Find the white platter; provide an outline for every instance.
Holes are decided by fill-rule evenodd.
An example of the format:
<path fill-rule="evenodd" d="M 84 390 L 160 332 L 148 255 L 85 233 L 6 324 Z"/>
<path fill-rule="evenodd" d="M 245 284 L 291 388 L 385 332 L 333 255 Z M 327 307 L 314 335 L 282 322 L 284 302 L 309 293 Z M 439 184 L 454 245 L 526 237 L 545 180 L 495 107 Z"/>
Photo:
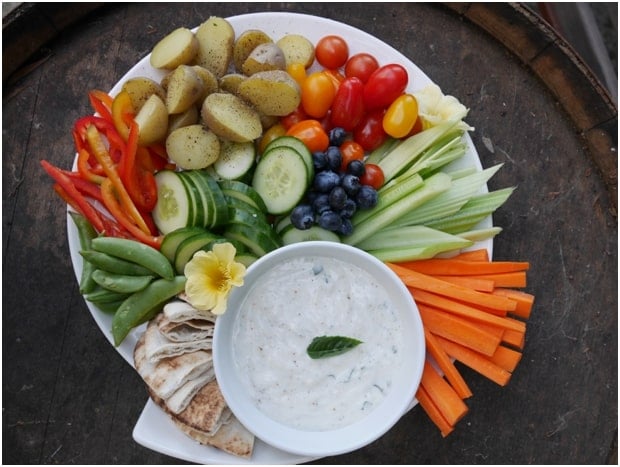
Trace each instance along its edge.
<path fill-rule="evenodd" d="M 301 34 L 315 44 L 323 35 L 334 34 L 342 36 L 348 43 L 351 55 L 360 52 L 367 52 L 375 56 L 381 65 L 389 63 L 399 63 L 407 69 L 409 74 L 408 92 L 417 91 L 433 81 L 404 55 L 370 34 L 345 24 L 324 18 L 301 14 L 280 12 L 268 12 L 241 15 L 227 18 L 237 34 L 249 29 L 261 29 L 275 40 L 289 33 Z M 239 464 L 248 462 L 211 447 L 198 444 L 183 434 L 153 402 L 149 399 L 134 429 L 133 438 L 143 446 L 170 456 L 190 462 L 210 464 Z M 294 464 L 313 460 L 281 451 L 257 440 L 253 456 L 248 463 L 259 464 Z M 127 72 L 110 91 L 111 95 L 117 94 L 125 81 L 129 78 L 143 76 L 159 81 L 165 73 L 150 66 L 148 55 Z M 71 218 L 67 216 L 68 241 L 72 263 L 78 282 L 82 271 L 82 261 L 77 230 Z M 145 325 L 133 330 L 116 350 L 133 367 L 133 351 L 138 339 L 145 329 Z M 100 311 L 91 302 L 86 303 L 95 321 L 112 346 L 113 340 L 111 330 L 112 316 Z M 478 170 L 482 169 L 478 154 L 469 135 L 465 135 L 468 147 L 465 157 L 453 164 L 465 167 L 475 166 Z M 476 244 L 474 248 L 486 248 L 491 255 L 493 243 L 490 239 Z M 492 227 L 491 217 L 479 224 L 481 228 Z M 410 409 L 417 401 L 413 400 Z"/>

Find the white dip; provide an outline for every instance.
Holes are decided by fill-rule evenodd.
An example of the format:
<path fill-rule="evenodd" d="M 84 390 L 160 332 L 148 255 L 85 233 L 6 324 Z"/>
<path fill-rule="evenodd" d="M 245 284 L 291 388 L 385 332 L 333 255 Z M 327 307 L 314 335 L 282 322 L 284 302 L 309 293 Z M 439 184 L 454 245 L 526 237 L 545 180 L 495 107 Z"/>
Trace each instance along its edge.
<path fill-rule="evenodd" d="M 233 332 L 233 357 L 244 384 L 258 407 L 272 418 L 286 425 L 309 431 L 331 430 L 354 423 L 380 404 L 390 390 L 393 377 L 399 370 L 403 340 L 399 316 L 384 288 L 366 271 L 333 258 L 313 257 L 285 260 L 260 277 L 242 304 Z M 305 351 L 313 338 L 322 335 L 352 337 L 364 342 L 343 354 L 312 360 Z"/>

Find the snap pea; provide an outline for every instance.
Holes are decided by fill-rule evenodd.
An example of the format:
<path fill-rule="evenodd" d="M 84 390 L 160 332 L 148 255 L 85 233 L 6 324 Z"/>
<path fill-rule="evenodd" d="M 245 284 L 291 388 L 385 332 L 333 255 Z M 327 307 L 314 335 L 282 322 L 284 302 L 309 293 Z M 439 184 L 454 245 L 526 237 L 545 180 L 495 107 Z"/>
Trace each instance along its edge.
<path fill-rule="evenodd" d="M 120 293 L 108 290 L 101 287 L 96 284 L 96 286 L 94 290 L 83 296 L 88 301 L 98 306 L 99 304 L 104 303 L 108 303 L 117 301 L 124 300 L 130 296 L 130 294 L 124 293 Z"/>
<path fill-rule="evenodd" d="M 124 301 L 124 299 L 119 300 L 111 302 L 104 302 L 98 303 L 96 304 L 97 308 L 103 312 L 108 314 L 112 314 L 116 313 L 117 310 Z"/>
<path fill-rule="evenodd" d="M 156 278 L 152 275 L 148 276 L 143 276 L 121 275 L 98 269 L 96 269 L 92 275 L 93 278 L 96 283 L 105 289 L 119 293 L 132 293 L 137 292 L 143 289 Z"/>
<path fill-rule="evenodd" d="M 81 249 L 86 249 L 90 248 L 92 240 L 97 237 L 97 233 L 87 219 L 77 212 L 70 211 L 70 215 L 77 228 Z M 83 261 L 82 271 L 79 283 L 79 290 L 81 294 L 85 294 L 94 290 L 96 284 L 92 277 L 92 273 L 95 268 L 93 264 L 88 261 Z"/>
<path fill-rule="evenodd" d="M 137 241 L 123 238 L 109 237 L 99 237 L 92 240 L 91 245 L 94 250 L 114 256 L 140 265 L 148 269 L 163 278 L 172 280 L 175 275 L 171 262 L 159 251 L 152 247 Z"/>
<path fill-rule="evenodd" d="M 166 302 L 184 290 L 186 280 L 185 276 L 178 275 L 171 280 L 163 279 L 158 279 L 152 282 L 144 289 L 129 296 L 118 308 L 113 318 L 112 325 L 112 330 L 115 346 L 119 346 L 133 328 L 151 319 L 156 313 L 160 311 Z"/>
<path fill-rule="evenodd" d="M 80 251 L 80 255 L 87 261 L 93 264 L 96 268 L 116 274 L 141 276 L 153 274 L 152 271 L 138 264 L 104 253 L 90 249 L 86 250 Z"/>

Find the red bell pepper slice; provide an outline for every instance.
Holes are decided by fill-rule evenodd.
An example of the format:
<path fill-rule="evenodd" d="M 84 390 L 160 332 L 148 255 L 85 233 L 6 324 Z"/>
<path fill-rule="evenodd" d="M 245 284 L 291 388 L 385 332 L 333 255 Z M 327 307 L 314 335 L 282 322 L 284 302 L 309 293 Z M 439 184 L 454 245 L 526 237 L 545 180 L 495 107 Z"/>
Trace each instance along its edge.
<path fill-rule="evenodd" d="M 111 96 L 104 92 L 99 90 L 91 90 L 88 95 L 91 105 L 94 111 L 107 121 L 111 122 L 113 121 L 111 112 L 112 104 L 113 100 Z"/>

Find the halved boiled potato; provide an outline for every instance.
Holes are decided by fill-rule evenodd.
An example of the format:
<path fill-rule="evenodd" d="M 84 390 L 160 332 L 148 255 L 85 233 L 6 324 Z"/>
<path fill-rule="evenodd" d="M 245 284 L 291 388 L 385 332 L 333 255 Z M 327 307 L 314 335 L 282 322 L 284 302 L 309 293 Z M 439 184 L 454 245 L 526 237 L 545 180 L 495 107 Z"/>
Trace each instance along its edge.
<path fill-rule="evenodd" d="M 168 130 L 168 114 L 166 106 L 163 100 L 158 95 L 154 94 L 149 97 L 135 117 L 135 121 L 139 127 L 138 140 L 138 144 L 142 146 L 147 146 L 162 140 L 165 138 Z"/>
<path fill-rule="evenodd" d="M 248 57 L 257 46 L 264 43 L 271 43 L 273 41 L 269 35 L 263 31 L 255 29 L 251 29 L 243 32 L 236 40 L 233 47 L 233 62 L 236 70 L 241 71 L 243 64 Z"/>
<path fill-rule="evenodd" d="M 287 34 L 277 41 L 276 43 L 284 53 L 287 66 L 292 64 L 299 63 L 303 64 L 306 69 L 313 64 L 315 57 L 315 52 L 313 44 L 304 36 L 297 34 Z"/>
<path fill-rule="evenodd" d="M 246 75 L 250 76 L 258 72 L 274 70 L 284 70 L 286 67 L 286 60 L 283 52 L 275 43 L 264 43 L 257 46 L 243 63 L 241 71 Z"/>
<path fill-rule="evenodd" d="M 199 123 L 199 112 L 197 106 L 192 105 L 185 111 L 181 113 L 169 115 L 168 122 L 168 129 L 167 133 L 169 134 L 178 128 L 195 124 Z"/>
<path fill-rule="evenodd" d="M 235 39 L 235 32 L 231 25 L 226 19 L 218 17 L 211 17 L 200 25 L 195 34 L 199 44 L 196 60 L 197 64 L 211 71 L 218 78 L 224 75 L 227 71 L 233 56 L 233 47 Z"/>
<path fill-rule="evenodd" d="M 219 85 L 217 77 L 209 70 L 205 68 L 198 65 L 194 65 L 193 68 L 203 82 L 203 92 L 197 102 L 201 104 L 207 96 L 213 92 L 218 91 Z"/>
<path fill-rule="evenodd" d="M 204 83 L 192 65 L 180 65 L 172 72 L 167 80 L 166 106 L 169 114 L 182 113 L 197 102 L 201 97 L 204 91 Z"/>
<path fill-rule="evenodd" d="M 301 93 L 300 88 L 296 81 L 286 72 L 281 70 L 274 70 L 255 73 L 239 84 L 238 89 L 238 95 L 250 103 L 261 113 L 270 116 L 285 116 L 297 109 L 301 101 Z"/>
<path fill-rule="evenodd" d="M 238 97 L 232 94 L 219 92 L 210 94 L 203 103 L 201 113 L 203 119 L 208 128 L 221 137 L 236 142 L 245 142 L 254 140 L 261 136 L 262 132 L 262 127 L 259 113 Z"/>
<path fill-rule="evenodd" d="M 228 92 L 233 94 L 237 94 L 237 89 L 240 83 L 248 77 L 240 73 L 230 73 L 223 76 L 219 79 L 219 86 L 221 91 Z"/>
<path fill-rule="evenodd" d="M 150 63 L 155 68 L 171 70 L 182 64 L 186 64 L 193 60 L 198 51 L 199 43 L 192 31 L 183 27 L 179 27 L 166 36 L 155 45 L 150 56 Z"/>
<path fill-rule="evenodd" d="M 203 169 L 213 164 L 219 156 L 221 147 L 219 138 L 215 133 L 201 124 L 195 124 L 182 127 L 175 130 L 169 134 L 166 140 L 166 149 L 169 157 L 178 167 L 186 170 Z"/>
<path fill-rule="evenodd" d="M 165 101 L 166 93 L 163 87 L 155 81 L 146 77 L 136 77 L 130 79 L 123 83 L 122 90 L 127 92 L 129 94 L 134 110 L 139 111 L 146 101 L 154 94 L 158 96 Z"/>

